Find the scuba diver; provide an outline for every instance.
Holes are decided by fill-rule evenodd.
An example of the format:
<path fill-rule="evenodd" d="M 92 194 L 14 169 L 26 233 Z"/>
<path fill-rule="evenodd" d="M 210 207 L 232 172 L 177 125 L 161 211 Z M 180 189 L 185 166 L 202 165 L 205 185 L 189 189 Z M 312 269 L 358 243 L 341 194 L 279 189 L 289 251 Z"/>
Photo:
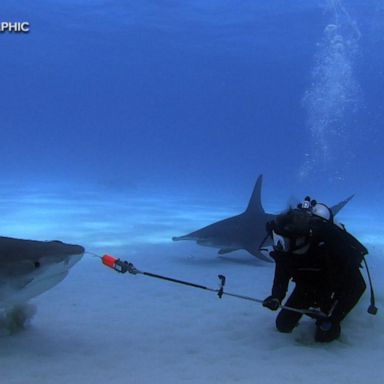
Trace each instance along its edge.
<path fill-rule="evenodd" d="M 267 223 L 267 230 L 273 238 L 273 251 L 269 253 L 275 262 L 275 271 L 272 292 L 263 302 L 263 306 L 276 311 L 285 297 L 291 279 L 296 283 L 295 287 L 284 305 L 299 309 L 319 308 L 327 317 L 317 319 L 316 323 L 315 340 L 319 342 L 330 342 L 338 338 L 341 332 L 341 322 L 355 306 L 366 289 L 366 284 L 360 272 L 360 265 L 368 251 L 359 241 L 346 231 L 344 227 L 335 223 L 332 211 L 326 205 L 306 197 L 302 204 L 276 217 L 274 221 Z M 290 333 L 297 325 L 303 313 L 282 309 L 276 319 L 276 327 L 279 332 Z M 375 314 L 377 310 L 374 306 L 373 291 L 371 287 L 371 305 L 367 312 Z"/>

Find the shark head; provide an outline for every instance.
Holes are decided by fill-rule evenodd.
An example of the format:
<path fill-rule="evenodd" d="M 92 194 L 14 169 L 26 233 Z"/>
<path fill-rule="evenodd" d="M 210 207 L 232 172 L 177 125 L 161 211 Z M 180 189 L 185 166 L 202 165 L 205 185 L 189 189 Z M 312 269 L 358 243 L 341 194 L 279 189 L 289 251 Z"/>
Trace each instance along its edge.
<path fill-rule="evenodd" d="M 266 213 L 262 205 L 261 197 L 262 187 L 262 174 L 257 179 L 246 210 L 238 215 L 224 219 L 182 236 L 173 237 L 173 241 L 188 240 L 193 240 L 199 245 L 219 248 L 218 254 L 224 254 L 238 250 L 243 249 L 247 251 L 251 254 L 265 261 L 272 261 L 267 255 L 261 252 L 260 248 L 265 242 L 267 234 L 266 228 L 266 224 L 274 219 L 277 215 Z M 335 216 L 353 197 L 353 196 L 350 197 L 330 208 Z M 266 246 L 271 242 L 267 239 Z"/>
<path fill-rule="evenodd" d="M 81 259 L 85 251 L 83 246 L 67 244 L 60 241 L 45 241 L 25 240 L 6 237 L 0 237 L 0 308 L 10 308 L 16 305 L 22 304 L 34 297 L 48 290 L 63 280 L 72 266 Z"/>

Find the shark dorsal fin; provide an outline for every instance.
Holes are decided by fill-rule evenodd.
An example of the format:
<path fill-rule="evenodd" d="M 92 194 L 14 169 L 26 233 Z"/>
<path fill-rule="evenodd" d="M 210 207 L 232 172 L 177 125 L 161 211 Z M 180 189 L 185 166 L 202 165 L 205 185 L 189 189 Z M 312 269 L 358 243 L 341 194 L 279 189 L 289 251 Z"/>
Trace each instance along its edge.
<path fill-rule="evenodd" d="M 261 200 L 261 196 L 262 180 L 263 176 L 259 174 L 259 177 L 258 177 L 255 185 L 250 199 L 247 208 L 245 212 L 248 213 L 265 213 L 265 212 L 262 206 Z"/>

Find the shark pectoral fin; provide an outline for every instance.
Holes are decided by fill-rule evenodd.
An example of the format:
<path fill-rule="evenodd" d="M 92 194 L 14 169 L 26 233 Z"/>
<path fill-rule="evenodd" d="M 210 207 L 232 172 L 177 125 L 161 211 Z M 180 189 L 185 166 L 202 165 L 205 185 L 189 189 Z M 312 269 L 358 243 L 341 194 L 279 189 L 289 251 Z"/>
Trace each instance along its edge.
<path fill-rule="evenodd" d="M 194 240 L 192 239 L 187 235 L 185 236 L 176 236 L 172 237 L 173 242 L 174 241 L 187 240 Z"/>
<path fill-rule="evenodd" d="M 218 254 L 222 255 L 225 254 L 238 250 L 240 248 L 221 248 L 218 252 Z"/>
<path fill-rule="evenodd" d="M 246 250 L 254 256 L 264 261 L 269 262 L 273 262 L 273 260 L 268 254 L 261 252 L 260 248 L 258 247 L 254 247 L 250 248 L 246 248 Z"/>

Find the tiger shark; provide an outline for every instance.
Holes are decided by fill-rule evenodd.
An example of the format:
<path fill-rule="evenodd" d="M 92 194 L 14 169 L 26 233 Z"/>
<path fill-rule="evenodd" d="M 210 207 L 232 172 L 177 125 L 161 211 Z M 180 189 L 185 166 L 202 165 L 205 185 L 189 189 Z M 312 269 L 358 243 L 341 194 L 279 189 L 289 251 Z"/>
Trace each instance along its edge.
<path fill-rule="evenodd" d="M 223 255 L 238 250 L 244 249 L 254 256 L 265 261 L 273 261 L 260 249 L 262 245 L 267 246 L 271 244 L 271 239 L 267 239 L 266 224 L 277 216 L 270 213 L 266 213 L 262 205 L 261 196 L 263 175 L 260 175 L 257 180 L 247 207 L 241 214 L 221 220 L 190 233 L 182 236 L 172 237 L 173 241 L 188 240 L 193 240 L 199 245 L 219 248 L 218 254 Z M 352 195 L 346 199 L 331 207 L 334 216 L 354 197 Z"/>
<path fill-rule="evenodd" d="M 67 244 L 60 241 L 44 241 L 26 240 L 7 237 L 0 237 L 0 310 L 6 311 L 11 310 L 16 306 L 25 304 L 32 298 L 48 290 L 63 280 L 72 266 L 81 259 L 85 251 L 82 246 Z"/>

